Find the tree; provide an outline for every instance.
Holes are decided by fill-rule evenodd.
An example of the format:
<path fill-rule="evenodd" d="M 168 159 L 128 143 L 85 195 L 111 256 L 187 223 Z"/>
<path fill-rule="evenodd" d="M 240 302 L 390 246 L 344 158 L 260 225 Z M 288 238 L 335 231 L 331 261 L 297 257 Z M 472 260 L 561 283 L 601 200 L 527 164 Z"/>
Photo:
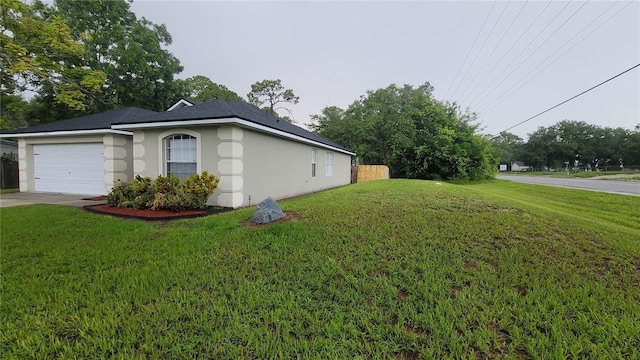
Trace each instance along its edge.
<path fill-rule="evenodd" d="M 6 94 L 0 94 L 0 130 L 10 130 L 22 128 L 28 126 L 28 123 L 26 119 L 26 115 L 28 104 L 20 95 Z"/>
<path fill-rule="evenodd" d="M 620 159 L 624 159 L 625 164 L 632 164 L 637 157 L 639 149 L 635 145 L 635 132 L 622 128 L 603 128 L 580 121 L 564 120 L 549 127 L 540 127 L 533 133 L 529 135 L 529 139 L 523 147 L 523 160 L 534 167 L 564 168 L 567 161 L 574 168 L 576 159 L 580 167 L 589 165 L 593 169 L 607 167 L 617 167 Z"/>
<path fill-rule="evenodd" d="M 337 106 L 329 106 L 322 109 L 321 114 L 315 115 L 310 115 L 311 121 L 312 121 L 309 127 L 311 131 L 315 132 L 321 136 L 330 139 L 341 144 L 351 144 L 354 142 L 350 139 L 355 133 L 355 131 L 349 131 L 350 125 L 347 120 L 350 118 L 345 117 L 345 111 Z"/>
<path fill-rule="evenodd" d="M 182 81 L 182 85 L 184 88 L 184 97 L 192 99 L 198 102 L 205 102 L 217 99 L 229 101 L 242 101 L 243 99 L 236 93 L 228 89 L 226 86 L 214 83 L 210 78 L 201 75 L 197 75 Z"/>
<path fill-rule="evenodd" d="M 52 101 L 77 110 L 86 110 L 88 98 L 100 92 L 106 80 L 105 73 L 95 68 L 76 66 L 75 61 L 81 57 L 84 52 L 82 42 L 73 39 L 71 30 L 62 17 L 50 14 L 45 6 L 38 2 L 33 5 L 17 0 L 0 0 L 0 25 L 2 49 L 0 59 L 2 66 L 1 91 L 3 95 L 19 95 L 26 90 L 38 93 L 49 91 Z M 23 124 L 13 124 L 19 126 Z"/>
<path fill-rule="evenodd" d="M 638 123 L 630 133 L 628 139 L 627 138 L 628 144 L 628 152 L 626 156 L 627 157 L 626 164 L 638 166 L 640 165 L 640 123 Z"/>
<path fill-rule="evenodd" d="M 416 147 L 415 166 L 411 173 L 412 177 L 431 179 L 460 180 L 477 180 L 493 178 L 497 170 L 498 160 L 495 156 L 495 151 L 488 138 L 477 134 L 479 127 L 475 122 L 476 114 L 462 111 L 454 104 L 444 104 L 437 101 L 432 101 L 431 105 L 422 112 L 418 113 L 420 135 L 416 141 Z"/>
<path fill-rule="evenodd" d="M 533 133 L 529 134 L 529 138 L 524 147 L 523 160 L 528 164 L 536 168 L 548 167 L 551 168 L 557 168 L 564 167 L 565 162 L 575 160 L 576 149 L 573 149 L 570 144 L 563 143 L 556 127 L 540 127 Z"/>
<path fill-rule="evenodd" d="M 247 94 L 247 98 L 250 103 L 262 108 L 274 115 L 278 116 L 277 110 L 285 110 L 291 115 L 291 110 L 283 106 L 278 106 L 281 104 L 297 104 L 299 101 L 299 97 L 295 96 L 292 89 L 286 89 L 282 86 L 280 78 L 276 80 L 265 80 L 254 83 L 251 87 L 251 92 Z M 284 117 L 285 120 L 290 121 L 289 117 Z"/>
<path fill-rule="evenodd" d="M 628 137 L 626 142 L 627 144 L 628 150 L 626 154 L 626 159 L 625 163 L 629 165 L 633 165 L 638 166 L 640 165 L 640 123 L 638 123 L 630 133 Z"/>
<path fill-rule="evenodd" d="M 497 164 L 489 140 L 476 134 L 477 126 L 472 124 L 476 115 L 460 111 L 457 106 L 439 102 L 432 98 L 433 87 L 427 83 L 416 88 L 406 85 L 399 87 L 393 84 L 386 88 L 371 91 L 354 102 L 344 111 L 336 107 L 326 107 L 321 114 L 311 116 L 314 123 L 312 127 L 317 133 L 349 148 L 356 153 L 360 164 L 384 164 L 390 167 L 391 176 L 398 177 L 433 179 L 468 179 L 475 180 L 491 177 L 495 173 Z"/>
<path fill-rule="evenodd" d="M 491 139 L 494 147 L 499 151 L 500 163 L 503 164 L 507 164 L 510 166 L 512 162 L 522 160 L 521 157 L 523 150 L 524 143 L 523 139 L 516 135 L 508 132 L 502 132 L 496 137 Z"/>
<path fill-rule="evenodd" d="M 76 63 L 77 67 L 103 71 L 107 77 L 102 96 L 95 96 L 90 112 L 98 112 L 124 107 L 135 106 L 159 111 L 164 110 L 174 102 L 181 92 L 180 84 L 174 79 L 174 75 L 183 71 L 179 60 L 162 47 L 172 44 L 172 38 L 164 25 L 157 25 L 143 18 L 139 19 L 130 9 L 130 1 L 120 0 L 100 0 L 90 1 L 56 0 L 54 12 L 66 20 L 71 29 L 71 35 L 84 45 L 83 53 Z"/>

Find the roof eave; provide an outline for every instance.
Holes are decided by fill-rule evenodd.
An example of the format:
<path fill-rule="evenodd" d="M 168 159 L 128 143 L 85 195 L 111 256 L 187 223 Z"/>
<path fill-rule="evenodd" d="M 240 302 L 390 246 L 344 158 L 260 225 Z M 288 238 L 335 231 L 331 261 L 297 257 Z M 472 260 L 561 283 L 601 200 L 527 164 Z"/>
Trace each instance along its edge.
<path fill-rule="evenodd" d="M 113 129 L 93 129 L 89 130 L 80 130 L 58 131 L 24 133 L 4 134 L 0 134 L 0 138 L 16 138 L 39 137 L 64 136 L 73 136 L 92 135 L 109 134 L 128 135 L 128 136 L 132 135 L 132 132 L 128 131 Z"/>

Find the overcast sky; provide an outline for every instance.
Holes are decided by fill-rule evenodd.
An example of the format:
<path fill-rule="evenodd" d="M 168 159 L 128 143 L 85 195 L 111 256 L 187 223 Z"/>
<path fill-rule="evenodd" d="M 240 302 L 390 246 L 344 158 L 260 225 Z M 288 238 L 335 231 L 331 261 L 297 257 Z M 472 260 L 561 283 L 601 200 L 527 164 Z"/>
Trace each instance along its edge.
<path fill-rule="evenodd" d="M 300 97 L 300 103 L 292 106 L 294 118 L 300 125 L 309 123 L 309 115 L 319 113 L 326 106 L 334 105 L 345 108 L 367 91 L 385 87 L 393 83 L 419 85 L 428 82 L 435 86 L 435 98 L 454 101 L 477 112 L 485 133 L 496 134 L 629 68 L 640 63 L 640 1 L 619 1 L 559 2 L 527 1 L 305 2 L 137 1 L 131 7 L 138 16 L 166 25 L 173 38 L 170 50 L 185 67 L 179 78 L 204 75 L 245 97 L 253 83 L 265 79 L 280 79 Z M 549 126 L 567 118 L 601 126 L 633 128 L 640 122 L 640 68 L 636 68 L 582 96 L 509 131 L 524 138 L 540 126 Z"/>

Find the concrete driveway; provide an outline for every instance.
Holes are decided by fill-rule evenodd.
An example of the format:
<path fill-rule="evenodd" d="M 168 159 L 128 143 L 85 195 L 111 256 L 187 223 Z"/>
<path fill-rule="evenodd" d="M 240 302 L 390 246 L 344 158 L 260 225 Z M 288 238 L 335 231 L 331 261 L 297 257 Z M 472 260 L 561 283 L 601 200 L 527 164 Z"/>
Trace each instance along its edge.
<path fill-rule="evenodd" d="M 103 200 L 98 201 L 92 200 L 82 200 L 85 199 L 96 197 L 91 195 L 73 195 L 41 193 L 27 193 L 17 192 L 15 193 L 8 193 L 0 194 L 0 208 L 36 204 L 50 204 L 80 207 L 87 205 L 94 205 L 106 202 Z"/>

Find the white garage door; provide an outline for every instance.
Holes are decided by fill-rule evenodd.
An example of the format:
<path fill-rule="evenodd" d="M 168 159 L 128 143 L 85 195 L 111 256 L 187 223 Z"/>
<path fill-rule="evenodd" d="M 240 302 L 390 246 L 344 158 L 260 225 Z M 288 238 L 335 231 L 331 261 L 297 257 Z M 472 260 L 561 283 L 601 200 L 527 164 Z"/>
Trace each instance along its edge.
<path fill-rule="evenodd" d="M 102 143 L 85 143 L 83 144 L 50 144 L 34 145 L 34 159 L 35 191 L 40 192 L 49 192 L 73 194 L 102 195 L 106 193 L 104 179 L 104 148 Z"/>

